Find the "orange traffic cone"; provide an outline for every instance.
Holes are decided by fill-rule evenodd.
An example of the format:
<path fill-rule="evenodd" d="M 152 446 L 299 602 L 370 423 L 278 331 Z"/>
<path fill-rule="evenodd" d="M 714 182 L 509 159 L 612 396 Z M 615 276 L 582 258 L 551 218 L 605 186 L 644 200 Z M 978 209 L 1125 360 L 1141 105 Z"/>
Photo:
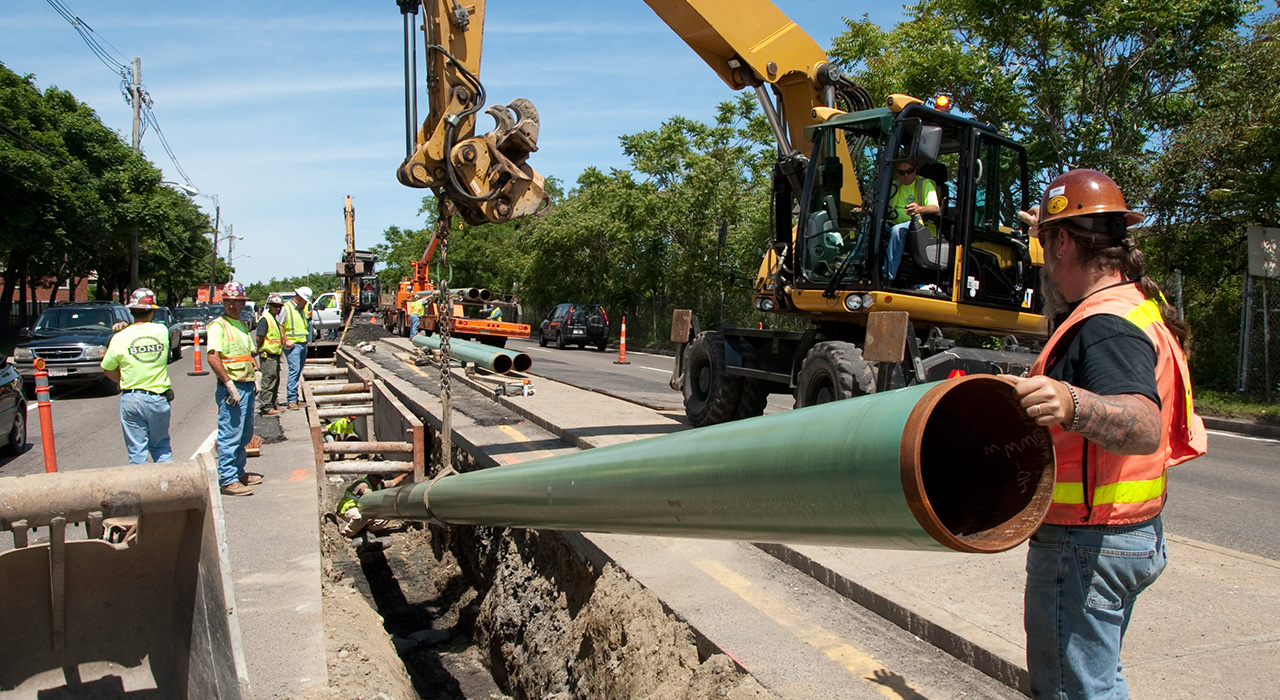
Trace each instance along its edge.
<path fill-rule="evenodd" d="M 202 355 L 200 345 L 200 330 L 198 322 L 194 324 L 193 346 L 195 351 L 194 358 L 194 371 L 186 373 L 190 376 L 203 376 L 210 373 L 202 368 Z"/>
<path fill-rule="evenodd" d="M 613 364 L 631 364 L 626 359 L 626 319 L 624 315 L 622 318 L 620 340 L 619 358 Z"/>
<path fill-rule="evenodd" d="M 51 406 L 49 395 L 48 373 L 43 359 L 37 358 L 34 362 L 35 370 L 35 393 L 38 404 L 38 411 L 46 473 L 56 473 L 57 469 Z"/>

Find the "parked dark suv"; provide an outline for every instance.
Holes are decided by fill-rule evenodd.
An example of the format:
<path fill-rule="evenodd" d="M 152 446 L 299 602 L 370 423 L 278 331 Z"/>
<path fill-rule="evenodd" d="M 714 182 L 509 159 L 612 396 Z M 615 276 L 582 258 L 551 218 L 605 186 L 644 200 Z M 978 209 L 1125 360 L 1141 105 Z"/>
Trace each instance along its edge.
<path fill-rule="evenodd" d="M 544 347 L 550 342 L 554 342 L 558 349 L 562 349 L 569 344 L 577 344 L 579 348 L 585 348 L 587 344 L 595 345 L 600 352 L 606 350 L 608 344 L 609 330 L 608 316 L 603 307 L 597 304 L 581 304 L 565 303 L 555 307 L 541 323 L 539 338 L 539 344 Z"/>
<path fill-rule="evenodd" d="M 45 361 L 51 385 L 99 383 L 106 393 L 117 393 L 119 385 L 107 378 L 100 366 L 113 333 L 112 326 L 118 322 L 132 323 L 132 316 L 125 306 L 112 302 L 82 302 L 52 306 L 45 310 L 31 328 L 22 330 L 23 339 L 15 349 L 13 359 L 25 386 L 29 389 L 34 386 L 34 359 L 39 358 Z"/>
<path fill-rule="evenodd" d="M 182 359 L 183 353 L 181 344 L 182 332 L 179 324 L 169 307 L 160 307 L 155 309 L 152 321 L 164 325 L 169 329 L 170 350 L 169 363 Z"/>

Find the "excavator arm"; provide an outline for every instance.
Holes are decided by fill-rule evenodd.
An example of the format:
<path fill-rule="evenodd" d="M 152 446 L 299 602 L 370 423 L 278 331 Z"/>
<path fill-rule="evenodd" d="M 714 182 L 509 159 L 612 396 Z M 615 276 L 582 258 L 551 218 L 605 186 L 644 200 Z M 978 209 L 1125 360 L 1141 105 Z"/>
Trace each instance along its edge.
<path fill-rule="evenodd" d="M 539 125 L 536 107 L 523 97 L 485 110 L 497 123 L 493 131 L 476 136 L 475 119 L 487 99 L 479 76 L 486 0 L 397 0 L 405 17 L 406 93 L 408 156 L 397 171 L 398 180 L 407 186 L 429 188 L 453 203 L 468 223 L 502 222 L 537 212 L 548 201 L 542 177 L 525 162 L 536 149 Z M 798 193 L 811 144 L 805 129 L 839 112 L 872 108 L 871 98 L 832 64 L 817 43 L 769 0 L 644 0 L 734 91 L 752 87 L 777 140 L 779 169 Z M 420 30 L 424 33 L 427 71 L 428 115 L 419 125 L 416 116 L 416 34 L 411 25 L 420 7 L 424 11 Z"/>
<path fill-rule="evenodd" d="M 813 39 L 769 0 L 741 0 L 731 3 L 714 0 L 645 0 L 652 10 L 735 91 L 752 87 L 777 141 L 780 169 L 791 178 L 794 191 L 800 191 L 798 175 L 812 146 L 805 129 L 830 117 L 834 110 L 849 111 L 873 107 L 869 95 L 841 72 Z"/>
<path fill-rule="evenodd" d="M 529 154 L 536 151 L 539 126 L 537 110 L 531 102 L 520 97 L 507 105 L 493 105 L 484 111 L 497 122 L 493 132 L 475 135 L 475 116 L 485 106 L 486 94 L 479 77 L 486 0 L 398 0 L 405 20 L 406 121 L 412 137 L 408 140 L 407 157 L 397 171 L 398 180 L 406 186 L 433 189 L 439 199 L 450 201 L 469 224 L 499 223 L 535 213 L 548 202 L 543 177 L 526 164 Z M 428 114 L 419 126 L 416 122 L 416 32 L 412 26 L 420 7 L 424 11 L 421 29 L 424 35 L 427 71 Z"/>

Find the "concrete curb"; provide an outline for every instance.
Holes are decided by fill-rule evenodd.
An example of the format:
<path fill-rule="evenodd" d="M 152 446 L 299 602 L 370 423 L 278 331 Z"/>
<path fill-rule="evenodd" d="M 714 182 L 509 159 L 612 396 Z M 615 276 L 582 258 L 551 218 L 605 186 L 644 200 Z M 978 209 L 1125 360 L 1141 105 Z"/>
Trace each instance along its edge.
<path fill-rule="evenodd" d="M 1271 439 L 1280 439 L 1280 425 L 1234 419 L 1214 417 L 1203 417 L 1206 429 L 1215 430 Z"/>
<path fill-rule="evenodd" d="M 755 547 L 812 578 L 839 595 L 876 614 L 1006 686 L 1029 695 L 1029 680 L 1024 651 L 1004 639 L 923 600 L 899 591 L 892 596 L 874 590 L 815 561 L 804 554 L 786 545 L 753 542 Z"/>

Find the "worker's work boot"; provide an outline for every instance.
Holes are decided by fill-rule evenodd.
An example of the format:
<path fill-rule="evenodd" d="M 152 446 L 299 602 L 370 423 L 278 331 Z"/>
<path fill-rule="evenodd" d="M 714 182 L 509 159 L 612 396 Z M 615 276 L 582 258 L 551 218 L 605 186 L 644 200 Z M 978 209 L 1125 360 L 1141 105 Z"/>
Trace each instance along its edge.
<path fill-rule="evenodd" d="M 299 410 L 299 405 L 295 402 L 291 402 L 287 404 L 288 411 L 289 410 Z"/>
<path fill-rule="evenodd" d="M 220 493 L 224 495 L 237 496 L 247 496 L 253 494 L 253 490 L 246 485 L 237 481 L 220 487 Z"/>
<path fill-rule="evenodd" d="M 251 486 L 260 484 L 264 481 L 260 475 L 254 474 L 246 473 L 244 477 L 238 482 L 247 486 Z"/>

